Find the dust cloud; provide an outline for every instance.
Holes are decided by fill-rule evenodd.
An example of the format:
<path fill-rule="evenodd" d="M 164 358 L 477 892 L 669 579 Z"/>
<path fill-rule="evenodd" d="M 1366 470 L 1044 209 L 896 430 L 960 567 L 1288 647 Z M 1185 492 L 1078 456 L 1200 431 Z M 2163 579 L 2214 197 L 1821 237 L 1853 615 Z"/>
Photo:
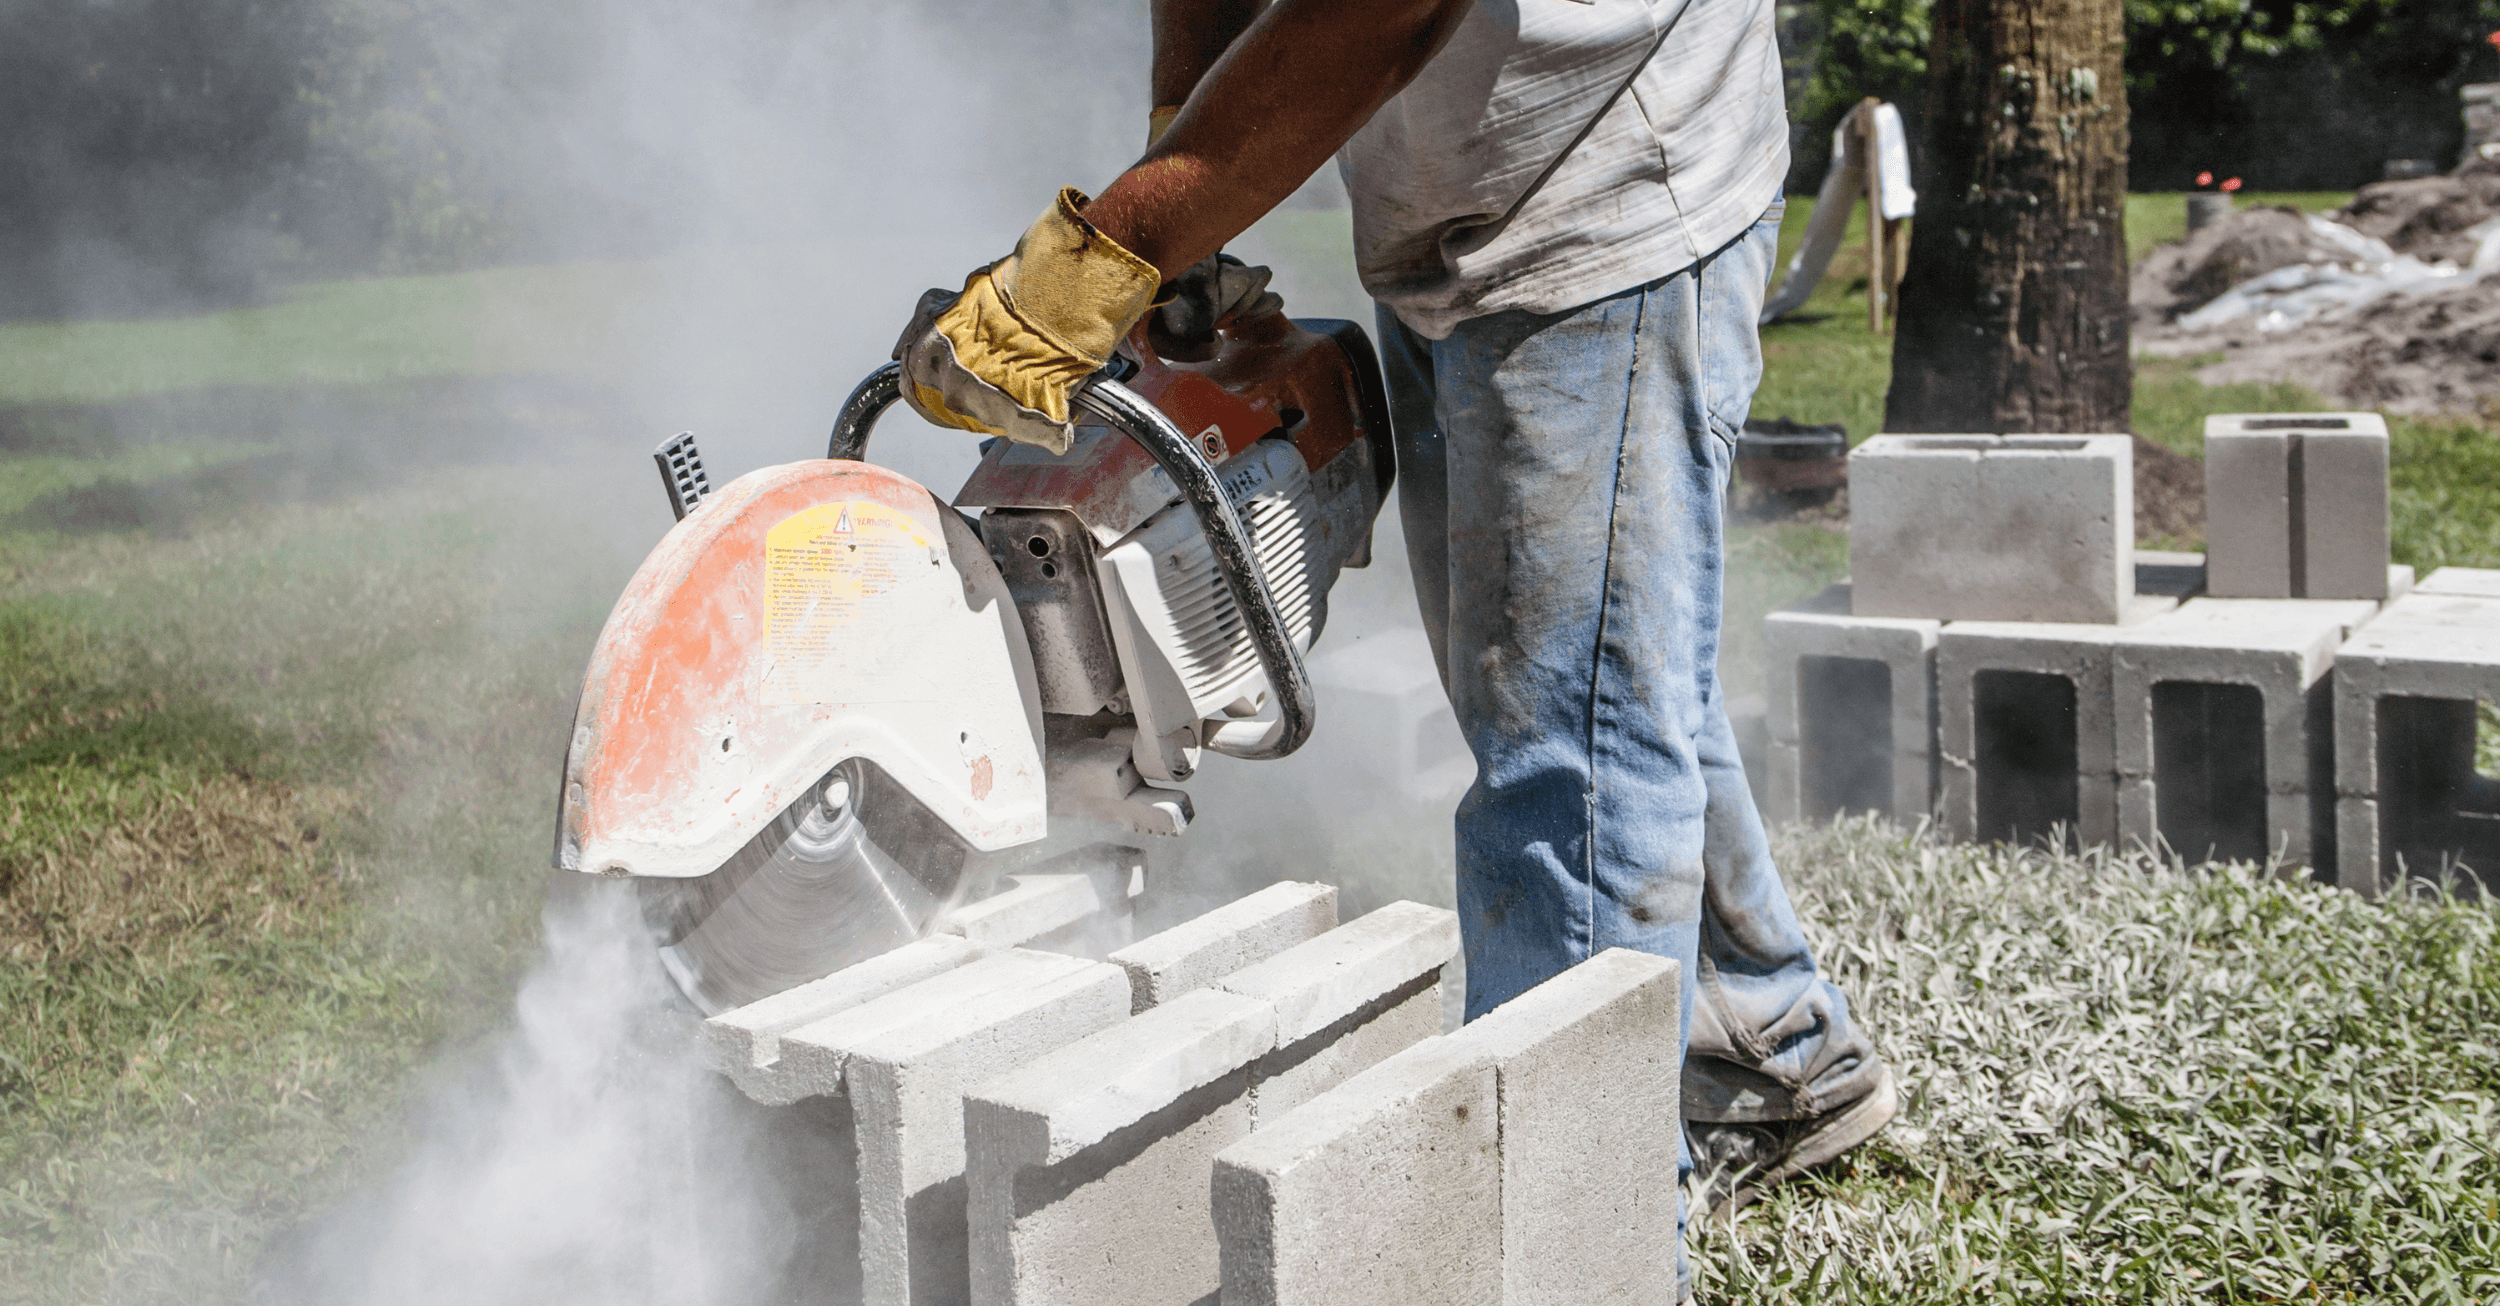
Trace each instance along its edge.
<path fill-rule="evenodd" d="M 823 1131 L 754 1110 L 689 1054 L 693 1018 L 676 1008 L 642 934 L 631 886 L 601 882 L 558 897 L 546 914 L 545 956 L 518 990 L 513 1027 L 486 1061 L 423 1107 L 415 1152 L 395 1176 L 300 1236 L 262 1290 L 263 1300 L 394 1306 L 404 1303 L 749 1303 L 784 1299 L 788 1283 L 814 1268 L 824 1186 L 842 1178 L 846 1164 Z"/>
<path fill-rule="evenodd" d="M 695 430 L 717 486 L 753 468 L 816 456 L 842 397 L 886 355 L 917 294 L 999 254 L 1062 183 L 1098 190 L 1142 143 L 1147 42 L 1143 3 L 789 3 L 654 7 L 424 0 L 393 12 L 354 90 L 439 163 L 506 251 L 484 272 L 457 277 L 471 350 L 462 370 L 336 386 L 142 398 L 98 411 L 129 440 L 284 435 L 263 479 L 298 500 L 373 494 L 430 468 L 491 468 L 513 522 L 491 564 L 528 579 L 497 636 L 579 639 L 670 522 L 647 453 L 673 431 Z M 759 1109 L 699 1064 L 690 1016 L 670 996 L 624 885 L 551 877 L 541 955 L 520 985 L 507 1026 L 450 1050 L 412 1093 L 404 1152 L 370 1187 L 277 1240 L 256 1272 L 258 1300 L 342 1305 L 843 1302 L 856 1298 L 855 1184 L 821 1105 Z M 1413 755 L 1339 721 L 1323 683 L 1318 736 L 1299 756 L 1270 766 L 1213 759 L 1190 789 L 1202 819 L 1187 840 L 1157 848 L 1139 928 L 1154 929 L 1281 878 L 1340 882 L 1348 917 L 1399 897 L 1449 903 L 1451 791 L 1416 792 Z M 1344 574 L 1316 657 L 1341 677 L 1377 662 L 1426 678 L 1393 506 L 1382 515 L 1372 568 Z M 1292 312 L 1365 317 L 1327 177 L 1234 249 L 1273 266 Z M 128 296 L 152 250 L 141 236 L 85 241 L 43 264 L 72 312 L 101 313 Z M 975 442 L 896 412 L 877 434 L 870 457 L 948 495 L 974 463 Z M 307 265 L 247 218 L 220 212 L 218 285 L 280 286 Z M 465 820 L 440 776 L 410 772 L 387 784 L 410 831 Z M 306 231 L 391 217 L 371 196 L 318 212 Z M 152 490 L 117 523 L 161 526 L 187 508 Z M 552 793 L 563 740 L 551 731 L 538 758 Z M 1446 729 L 1424 751 L 1442 763 L 1456 740 Z M 536 826 L 496 846 L 544 844 Z"/>

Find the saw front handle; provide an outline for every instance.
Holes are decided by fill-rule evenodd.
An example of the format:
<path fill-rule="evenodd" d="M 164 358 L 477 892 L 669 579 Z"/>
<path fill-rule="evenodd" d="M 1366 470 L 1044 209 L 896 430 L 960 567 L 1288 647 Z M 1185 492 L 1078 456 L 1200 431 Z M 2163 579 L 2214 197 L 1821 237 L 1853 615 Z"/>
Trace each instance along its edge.
<path fill-rule="evenodd" d="M 1072 400 L 1145 449 L 1170 477 L 1197 516 L 1219 572 L 1245 625 L 1279 708 L 1273 722 L 1224 723 L 1201 742 L 1207 750 L 1247 760 L 1271 760 L 1292 754 L 1307 741 L 1315 721 L 1315 693 L 1236 511 L 1199 448 L 1154 405 L 1104 373 L 1097 373 L 1076 391 Z M 889 362 L 870 374 L 848 398 L 831 433 L 828 458 L 862 461 L 868 437 L 878 418 L 900 398 L 901 364 Z"/>

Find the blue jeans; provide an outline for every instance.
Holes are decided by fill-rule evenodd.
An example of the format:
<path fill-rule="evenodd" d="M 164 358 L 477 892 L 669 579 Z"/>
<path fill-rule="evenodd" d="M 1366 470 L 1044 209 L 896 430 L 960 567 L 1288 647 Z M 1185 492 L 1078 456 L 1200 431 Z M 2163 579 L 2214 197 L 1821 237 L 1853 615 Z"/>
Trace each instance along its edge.
<path fill-rule="evenodd" d="M 1379 313 L 1400 467 L 1400 508 L 1423 621 L 1480 776 L 1457 810 L 1457 898 L 1467 962 L 1466 1014 L 1470 1020 L 1601 950 L 1622 946 L 1679 960 L 1684 971 L 1685 1116 L 1704 1121 L 1768 1121 L 1816 1116 L 1870 1092 L 1882 1066 L 1801 934 L 1747 787 L 1716 672 L 1724 563 L 1722 522 L 1733 449 L 1762 370 L 1756 322 L 1773 266 L 1780 205 L 1746 233 L 1690 269 L 1560 314 L 1506 312 L 1463 322 L 1447 340 L 1429 341 Z"/>

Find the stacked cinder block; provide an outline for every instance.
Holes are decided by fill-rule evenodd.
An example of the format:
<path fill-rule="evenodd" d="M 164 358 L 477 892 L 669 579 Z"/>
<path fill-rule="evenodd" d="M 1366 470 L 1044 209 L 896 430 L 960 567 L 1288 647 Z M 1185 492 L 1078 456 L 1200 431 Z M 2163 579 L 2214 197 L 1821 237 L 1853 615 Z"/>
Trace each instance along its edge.
<path fill-rule="evenodd" d="M 1262 1108 L 1279 1113 L 1440 1028 L 1439 972 L 1458 945 L 1452 913 L 1402 902 L 1338 927 L 1333 887 L 1282 883 L 1095 961 L 1008 944 L 1065 935 L 1069 922 L 1033 903 L 977 915 L 976 938 L 941 933 L 706 1022 L 704 1044 L 709 1061 L 760 1102 L 833 1099 L 841 1108 L 826 1116 L 856 1160 L 857 1297 L 864 1302 L 1163 1300 L 1154 1285 L 1204 1281 L 1181 1302 L 1213 1291 L 1216 1253 L 1204 1196 L 1215 1149 L 1247 1132 Z M 1107 1238 L 1104 1230 L 1166 1228 L 1170 1239 Z"/>
<path fill-rule="evenodd" d="M 1932 814 L 1957 837 L 2028 842 L 2061 827 L 2080 842 L 2163 841 L 2185 855 L 2321 862 L 2336 850 L 2328 674 L 2338 646 L 2413 582 L 2410 569 L 2387 565 L 2386 428 L 2371 413 L 2213 417 L 2207 429 L 2210 559 L 2134 551 L 2128 437 L 1877 436 L 1852 453 L 1851 582 L 1766 620 L 1771 737 L 1768 815 L 1797 820 L 1870 809 L 1907 821 Z"/>
<path fill-rule="evenodd" d="M 767 1103 L 803 1102 L 858 1160 L 857 1204 L 815 1235 L 813 1265 L 856 1259 L 859 1279 L 809 1283 L 811 1299 L 1076 1306 L 1381 1301 L 1552 1303 L 1673 1300 L 1678 1278 L 1679 968 L 1664 958 L 1612 949 L 1450 1035 L 1440 1035 L 1439 973 L 1458 947 L 1453 913 L 1401 902 L 1338 926 L 1333 888 L 1282 883 L 1116 952 L 1102 962 L 941 934 L 711 1020 L 704 1041 L 713 1064 Z"/>
<path fill-rule="evenodd" d="M 2383 418 L 2371 413 L 2214 415 L 2205 421 L 2208 593 L 2216 597 L 2384 600 L 2392 596 L 2389 550 L 2388 436 Z"/>
<path fill-rule="evenodd" d="M 1418 1043 L 1271 1121 L 1215 1157 L 1213 1201 L 1226 1306 L 1294 1306 L 1358 1302 L 1526 1304 L 1673 1301 L 1677 1284 L 1676 1122 L 1680 1114 L 1678 966 L 1653 956 L 1614 949 L 1585 962 L 1453 1033 Z"/>
<path fill-rule="evenodd" d="M 1849 812 L 1871 811 L 1914 822 L 1932 809 L 1934 784 L 1934 659 L 1941 620 L 1918 618 L 1860 617 L 1849 612 L 1850 589 L 1846 584 L 1765 619 L 1768 743 L 1765 815 L 1774 820 L 1818 820 Z"/>
<path fill-rule="evenodd" d="M 1183 965 L 1136 991 L 1161 993 L 1155 1007 L 972 1090 L 963 1103 L 970 1147 L 971 1301 L 989 1304 L 1194 1303 L 1217 1291 L 1218 1250 L 1206 1203 L 1214 1159 L 1223 1148 L 1361 1070 L 1439 1031 L 1438 973 L 1457 947 L 1457 923 L 1450 912 L 1400 902 L 1226 974 Z M 1200 937 L 1215 932 L 1204 922 L 1184 929 Z M 1236 949 L 1201 950 L 1211 959 Z"/>
<path fill-rule="evenodd" d="M 2332 864 L 2332 701 L 2330 673 L 2337 646 L 2378 611 L 2375 602 L 2202 598 L 2124 633 L 2114 646 L 2113 679 L 2120 835 L 2137 843 L 2165 845 L 2189 860 L 2277 860 L 2290 865 Z"/>
<path fill-rule="evenodd" d="M 2335 653 L 2335 707 L 2338 882 L 2369 895 L 2391 888 L 2399 874 L 2431 877 L 2454 865 L 2500 889 L 2500 785 L 2475 767 L 2479 702 L 2500 698 L 2500 573 L 2450 568 L 2434 572 L 2417 591 L 2397 600 Z"/>

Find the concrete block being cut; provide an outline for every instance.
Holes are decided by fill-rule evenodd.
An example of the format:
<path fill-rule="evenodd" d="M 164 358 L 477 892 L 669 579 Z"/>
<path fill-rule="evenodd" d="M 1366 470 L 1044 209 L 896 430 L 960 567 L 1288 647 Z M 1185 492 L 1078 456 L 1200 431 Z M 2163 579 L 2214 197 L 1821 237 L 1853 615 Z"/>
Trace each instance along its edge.
<path fill-rule="evenodd" d="M 2500 782 L 2477 771 L 2475 761 L 2479 701 L 2500 699 L 2500 600 L 2461 594 L 2417 592 L 2393 602 L 2337 650 L 2335 666 L 2335 772 L 2339 802 L 2338 883 L 2373 896 L 2404 875 L 2430 877 L 2452 864 L 2481 879 L 2487 888 L 2500 888 Z"/>
<path fill-rule="evenodd" d="M 1449 912 L 1401 902 L 1286 948 L 1275 944 L 1333 914 L 1333 896 L 1304 885 L 1279 885 L 1120 954 L 1161 982 L 1198 986 L 1162 997 L 1139 1015 L 981 1086 L 967 1099 L 972 1272 L 976 1302 L 1198 1302 L 1217 1291 L 1217 1250 L 1206 1202 L 1214 1155 L 1265 1116 L 1282 1112 L 1437 1032 L 1441 1018 L 1437 974 L 1456 949 L 1455 919 Z M 1254 964 L 1227 975 L 1222 963 L 1247 959 Z"/>
<path fill-rule="evenodd" d="M 940 935 L 916 941 L 816 980 L 710 1018 L 703 1027 L 699 1043 L 708 1066 L 728 1077 L 755 1102 L 782 1106 L 808 1097 L 838 1094 L 841 1090 L 840 1061 L 802 1055 L 786 1061 L 782 1056 L 781 1035 L 833 1016 L 988 955 L 991 950 L 964 938 Z"/>
<path fill-rule="evenodd" d="M 1924 619 L 1860 617 L 1834 613 L 1792 610 L 1774 613 L 1764 621 L 1764 640 L 1771 761 L 1765 817 L 1773 821 L 1822 820 L 1847 812 L 1872 811 L 1913 823 L 1929 814 L 1934 795 L 1933 704 L 1934 653 L 1942 622 Z"/>
<path fill-rule="evenodd" d="M 1213 1172 L 1213 1216 L 1221 1246 L 1221 1300 L 1228 1306 L 1406 1306 L 1495 1306 L 1503 1300 L 1503 1241 L 1496 1069 L 1482 1049 L 1441 1036 L 1407 1049 L 1273 1121 L 1218 1154 Z M 1584 1226 L 1582 1237 L 1612 1235 Z"/>
<path fill-rule="evenodd" d="M 2100 623 L 2121 621 L 2133 593 L 2132 441 L 2128 436 L 1882 436 L 1866 440 L 1850 455 L 1852 608 L 1856 616 L 1958 620 Z"/>
<path fill-rule="evenodd" d="M 863 1300 L 871 1306 L 963 1301 L 968 1293 L 963 1095 L 968 1088 L 1129 1017 L 1128 977 L 1116 966 L 1053 954 L 1014 949 L 986 957 L 783 1036 L 784 1056 L 806 1048 L 839 1065 L 857 1131 Z"/>
<path fill-rule="evenodd" d="M 1069 852 L 1011 878 L 1004 891 L 953 910 L 938 922 L 937 932 L 961 936 L 991 948 L 1019 947 L 1096 956 L 1129 943 L 1133 937 L 1133 899 L 1144 890 L 1145 859 L 1140 849 L 1117 844 L 1095 844 Z"/>
<path fill-rule="evenodd" d="M 2341 599 L 2389 598 L 2388 438 L 2384 420 L 2374 413 L 2209 415 L 2205 431 L 2209 594 L 2215 597 Z"/>
<path fill-rule="evenodd" d="M 1218 988 L 1269 1003 L 1277 1011 L 1277 1046 L 1258 1066 L 1253 1091 L 1255 1120 L 1275 1119 L 1318 1093 L 1418 1041 L 1437 1034 L 1441 1026 L 1440 971 L 1457 952 L 1459 934 L 1454 912 L 1400 901 L 1220 980 Z"/>
<path fill-rule="evenodd" d="M 2176 611 L 2129 629 L 2115 645 L 2112 672 L 2120 834 L 2148 846 L 2159 840 L 2188 861 L 2279 859 L 2288 866 L 2308 866 L 2332 852 L 2331 669 L 2336 647 L 2378 611 L 2371 601 L 2195 599 Z"/>
<path fill-rule="evenodd" d="M 1337 926 L 1337 890 L 1334 886 L 1284 881 L 1112 953 L 1108 960 L 1124 968 L 1131 980 L 1133 1010 L 1141 1012 L 1213 982 L 1233 972 L 1326 933 Z"/>
<path fill-rule="evenodd" d="M 1460 1048 L 1479 1050 L 1496 1070 L 1502 1239 L 1501 1273 L 1505 1306 L 1574 1306 L 1594 1302 L 1668 1302 L 1674 1299 L 1678 1275 L 1677 1137 L 1657 1123 L 1680 1119 L 1680 967 L 1669 959 L 1613 948 L 1530 990 L 1448 1036 Z"/>
<path fill-rule="evenodd" d="M 1217 1242 L 1208 1204 L 1214 1157 L 1250 1133 L 1252 1067 L 1275 1045 L 1275 1010 L 1263 1001 L 1202 988 L 1056 1051 L 974 1090 L 965 1102 L 968 1160 L 971 1301 L 977 1306 L 1186 1306 L 1211 1299 L 1219 1287 Z"/>

